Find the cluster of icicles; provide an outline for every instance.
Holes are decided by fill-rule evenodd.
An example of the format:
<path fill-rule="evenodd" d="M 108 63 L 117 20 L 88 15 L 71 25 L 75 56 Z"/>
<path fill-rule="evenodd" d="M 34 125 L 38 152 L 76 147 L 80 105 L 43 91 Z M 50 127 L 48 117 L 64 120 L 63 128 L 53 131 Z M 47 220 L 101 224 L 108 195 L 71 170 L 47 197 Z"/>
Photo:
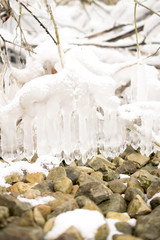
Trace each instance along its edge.
<path fill-rule="evenodd" d="M 85 67 L 76 59 L 71 58 L 65 62 L 64 68 L 55 74 L 50 74 L 36 78 L 25 84 L 8 104 L 0 108 L 1 146 L 1 152 L 3 159 L 9 161 L 18 158 L 26 157 L 29 161 L 36 152 L 39 156 L 46 155 L 57 156 L 60 160 L 64 159 L 68 164 L 75 159 L 80 159 L 84 162 L 99 152 L 105 155 L 104 156 L 113 158 L 125 150 L 127 145 L 132 145 L 136 150 L 139 146 L 142 153 L 148 155 L 152 152 L 158 150 L 158 136 L 160 136 L 159 118 L 160 113 L 159 108 L 159 101 L 155 102 L 140 102 L 132 104 L 120 105 L 120 100 L 115 95 L 115 81 L 104 73 L 100 75 L 96 75 L 93 71 L 88 70 L 90 66 Z"/>

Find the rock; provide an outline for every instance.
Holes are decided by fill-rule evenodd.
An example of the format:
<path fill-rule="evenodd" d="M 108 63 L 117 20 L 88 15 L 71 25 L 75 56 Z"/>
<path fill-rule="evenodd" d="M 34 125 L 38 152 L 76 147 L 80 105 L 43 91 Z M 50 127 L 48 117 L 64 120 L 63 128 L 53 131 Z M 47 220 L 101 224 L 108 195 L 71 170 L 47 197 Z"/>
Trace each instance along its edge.
<path fill-rule="evenodd" d="M 160 157 L 155 156 L 151 159 L 150 163 L 151 162 L 153 166 L 158 166 L 160 162 Z"/>
<path fill-rule="evenodd" d="M 160 192 L 160 179 L 159 181 L 151 183 L 149 187 L 147 189 L 147 197 L 148 199 L 152 198 L 155 194 Z"/>
<path fill-rule="evenodd" d="M 30 183 L 18 182 L 16 183 L 11 186 L 7 188 L 7 191 L 11 192 L 11 193 L 13 196 L 17 196 L 21 194 L 23 194 L 29 190 L 29 189 L 34 185 Z"/>
<path fill-rule="evenodd" d="M 44 180 L 44 181 L 38 184 L 31 189 L 39 190 L 41 194 L 45 194 L 44 193 L 48 194 L 53 192 L 54 190 L 54 182 L 51 180 Z"/>
<path fill-rule="evenodd" d="M 114 235 L 113 238 L 113 240 L 141 240 L 143 239 L 139 238 L 129 235 Z"/>
<path fill-rule="evenodd" d="M 157 197 L 153 198 L 150 202 L 151 208 L 153 209 L 160 205 L 160 197 Z"/>
<path fill-rule="evenodd" d="M 77 208 L 78 208 L 78 207 L 77 203 L 75 199 L 71 199 L 71 200 L 63 202 L 52 211 L 51 214 L 48 215 L 47 219 L 49 219 L 53 217 L 55 217 L 64 212 L 71 211 Z"/>
<path fill-rule="evenodd" d="M 23 198 L 34 199 L 40 196 L 41 194 L 39 190 L 34 189 L 30 189 L 22 195 L 25 197 Z"/>
<path fill-rule="evenodd" d="M 3 194 L 7 192 L 7 191 L 6 187 L 1 187 L 0 185 L 0 194 Z"/>
<path fill-rule="evenodd" d="M 43 173 L 39 172 L 35 173 L 27 173 L 26 176 L 26 180 L 25 178 L 26 182 L 33 183 L 39 183 L 43 181 L 44 181 L 45 177 L 45 175 Z"/>
<path fill-rule="evenodd" d="M 85 173 L 81 173 L 78 179 L 78 183 L 81 187 L 81 185 L 93 182 L 98 182 L 99 184 L 99 182 L 103 183 L 104 182 L 99 179 L 95 177 Z"/>
<path fill-rule="evenodd" d="M 108 171 L 108 167 L 109 168 L 113 170 L 115 170 L 116 166 L 115 168 L 115 165 L 105 158 L 103 155 L 100 154 L 94 157 L 89 161 L 88 165 L 96 171 L 102 171 L 100 172 Z"/>
<path fill-rule="evenodd" d="M 127 205 L 124 199 L 120 194 L 116 193 L 115 193 L 111 195 L 110 195 L 108 200 L 104 201 L 98 205 L 101 210 L 105 216 L 108 212 L 112 211 L 115 212 L 122 212 L 120 213 L 126 212 L 127 208 Z"/>
<path fill-rule="evenodd" d="M 9 175 L 5 177 L 6 183 L 11 184 L 22 181 L 24 178 L 24 176 L 23 175 L 16 172 L 15 172 L 13 173 L 12 173 Z"/>
<path fill-rule="evenodd" d="M 19 226 L 26 227 L 30 226 L 31 227 L 36 226 L 36 224 L 33 217 L 33 213 L 31 209 L 29 210 L 28 210 L 23 213 L 22 214 L 21 218 L 19 220 L 17 225 Z"/>
<path fill-rule="evenodd" d="M 84 196 L 80 196 L 76 198 L 77 203 L 80 209 L 81 208 L 91 210 L 96 210 L 100 212 L 101 212 L 100 208 L 91 200 L 88 198 Z"/>
<path fill-rule="evenodd" d="M 52 169 L 50 171 L 46 179 L 49 180 L 55 181 L 61 178 L 67 177 L 66 176 L 66 172 L 64 168 L 60 166 L 61 167 L 55 167 Z"/>
<path fill-rule="evenodd" d="M 135 228 L 135 235 L 143 239 L 152 240 L 159 238 L 160 238 L 160 206 L 158 206 L 149 214 L 145 216 L 142 216 L 138 217 Z"/>
<path fill-rule="evenodd" d="M 74 197 L 75 197 L 77 192 L 79 188 L 79 186 L 77 185 L 73 185 L 72 188 L 72 190 L 70 194 Z"/>
<path fill-rule="evenodd" d="M 137 168 L 137 163 L 136 163 L 129 161 L 124 161 L 124 163 L 118 167 L 117 166 L 116 172 L 119 174 L 127 174 L 131 175 L 132 174 L 135 172 L 136 172 Z"/>
<path fill-rule="evenodd" d="M 56 240 L 83 240 L 83 239 L 78 230 L 73 226 L 70 227 L 70 228 L 65 231 L 65 232 L 55 239 Z"/>
<path fill-rule="evenodd" d="M 8 207 L 11 215 L 17 216 L 21 216 L 23 212 L 29 210 L 31 207 L 32 206 L 28 203 L 21 202 L 21 201 L 10 195 L 6 195 L 2 194 L 0 196 L 0 206 L 4 206 Z"/>
<path fill-rule="evenodd" d="M 68 178 L 70 178 L 72 180 L 73 184 L 77 184 L 78 179 L 81 174 L 82 173 L 86 173 L 86 174 L 94 172 L 94 170 L 93 169 L 88 167 L 72 166 L 69 166 L 65 167 L 65 170 Z"/>
<path fill-rule="evenodd" d="M 142 199 L 145 199 L 145 196 L 143 192 L 138 188 L 132 187 L 128 187 L 126 191 L 125 192 L 125 200 L 130 201 L 136 197 L 137 195 L 141 196 Z"/>
<path fill-rule="evenodd" d="M 7 240 L 38 240 L 42 240 L 43 238 L 43 232 L 41 228 L 39 227 L 24 227 L 18 226 L 12 225 L 14 226 L 10 226 L 4 229 L 0 233 L 0 239 Z"/>
<path fill-rule="evenodd" d="M 93 172 L 91 173 L 91 177 L 97 178 L 99 180 L 103 180 L 103 176 L 102 172 L 98 171 L 97 172 Z"/>
<path fill-rule="evenodd" d="M 56 217 L 53 217 L 49 219 L 45 224 L 43 229 L 45 234 L 47 233 L 53 228 Z"/>
<path fill-rule="evenodd" d="M 81 185 L 80 186 L 76 194 L 76 197 L 84 195 L 85 196 L 91 199 L 92 200 L 97 204 L 98 204 L 105 200 L 109 199 L 109 195 L 111 194 L 111 190 L 101 183 L 99 182 L 91 182 Z"/>
<path fill-rule="evenodd" d="M 150 159 L 150 157 L 147 157 L 142 155 L 138 152 L 134 151 L 136 152 L 127 155 L 127 160 L 130 161 L 137 163 L 140 167 L 141 167 L 148 163 Z"/>
<path fill-rule="evenodd" d="M 42 214 L 38 208 L 36 206 L 33 211 L 33 216 L 35 221 L 37 225 L 43 227 L 45 223 L 45 220 Z"/>
<path fill-rule="evenodd" d="M 114 211 L 110 212 L 109 211 L 106 215 L 106 218 L 116 219 L 121 221 L 122 222 L 127 222 L 131 219 L 130 218 L 127 214 L 116 212 L 112 212 Z"/>
<path fill-rule="evenodd" d="M 65 177 L 55 180 L 54 181 L 54 185 L 53 183 L 54 189 L 54 191 L 59 191 L 63 193 L 70 193 L 72 189 L 73 185 L 71 180 L 67 177 Z"/>
<path fill-rule="evenodd" d="M 0 206 L 0 228 L 2 228 L 6 226 L 7 224 L 7 219 L 9 216 L 9 211 L 8 207 L 2 206 Z"/>
<path fill-rule="evenodd" d="M 114 224 L 116 225 L 115 226 L 118 231 L 124 233 L 125 234 L 132 235 L 132 227 L 128 224 L 130 223 L 124 222 L 118 222 Z"/>
<path fill-rule="evenodd" d="M 138 195 L 129 203 L 127 211 L 130 217 L 134 217 L 134 218 L 140 215 L 144 215 L 150 213 L 151 211 L 151 210 L 142 198 Z"/>
<path fill-rule="evenodd" d="M 131 187 L 132 188 L 136 188 L 140 190 L 144 193 L 144 189 L 141 187 L 140 183 L 135 177 L 131 176 L 129 179 L 128 184 L 129 189 Z"/>
<path fill-rule="evenodd" d="M 112 191 L 112 192 L 121 194 L 124 193 L 127 187 L 125 186 L 122 179 L 117 179 L 113 180 L 109 182 L 108 181 L 108 186 Z"/>
<path fill-rule="evenodd" d="M 138 171 L 134 174 L 134 177 L 138 178 L 140 181 L 140 183 L 142 187 L 146 192 L 147 190 L 147 189 L 150 185 L 150 184 L 154 182 L 158 182 L 159 180 L 159 178 L 150 174 L 150 173 L 145 170 L 142 169 Z"/>
<path fill-rule="evenodd" d="M 42 204 L 35 207 L 40 211 L 40 212 L 45 220 L 47 219 L 47 217 L 51 212 L 51 206 L 46 205 Z"/>
<path fill-rule="evenodd" d="M 105 224 L 101 226 L 97 229 L 97 233 L 96 231 L 94 238 L 96 239 L 94 240 L 106 240 L 109 234 L 109 229 L 107 224 Z"/>
<path fill-rule="evenodd" d="M 125 161 L 123 158 L 119 157 L 115 157 L 113 160 L 113 164 L 115 164 L 116 168 L 122 165 Z"/>

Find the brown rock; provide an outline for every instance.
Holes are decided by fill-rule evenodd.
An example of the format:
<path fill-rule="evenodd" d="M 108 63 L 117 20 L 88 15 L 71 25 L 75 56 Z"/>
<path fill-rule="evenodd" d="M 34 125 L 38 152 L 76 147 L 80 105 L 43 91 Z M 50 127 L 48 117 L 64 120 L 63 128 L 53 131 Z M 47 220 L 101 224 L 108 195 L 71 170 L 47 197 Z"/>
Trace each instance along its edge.
<path fill-rule="evenodd" d="M 41 182 L 45 179 L 45 175 L 43 173 L 39 172 L 35 173 L 27 173 L 26 177 L 25 181 L 26 179 L 26 182 L 33 183 L 40 183 Z"/>
<path fill-rule="evenodd" d="M 43 229 L 45 234 L 47 233 L 53 228 L 56 217 L 53 217 L 49 219 L 45 224 Z"/>
<path fill-rule="evenodd" d="M 33 215 L 34 219 L 38 226 L 42 226 L 40 227 L 44 226 L 45 222 L 45 220 L 42 214 L 38 208 L 36 206 L 33 211 Z"/>
<path fill-rule="evenodd" d="M 138 164 L 130 161 L 124 161 L 124 163 L 118 167 L 117 166 L 116 172 L 120 174 L 129 174 L 130 175 L 134 173 L 135 172 L 136 172 L 138 166 L 136 165 Z"/>
<path fill-rule="evenodd" d="M 128 161 L 135 162 L 136 163 L 141 167 L 145 165 L 145 164 L 149 162 L 150 158 L 145 156 L 141 155 L 141 153 L 139 153 L 135 151 L 135 152 L 128 155 L 127 157 Z"/>
<path fill-rule="evenodd" d="M 128 224 L 130 223 L 124 222 L 118 222 L 114 224 L 116 225 L 115 226 L 118 231 L 124 233 L 125 234 L 132 235 L 132 227 Z"/>
<path fill-rule="evenodd" d="M 20 219 L 19 220 L 17 225 L 20 226 L 24 227 L 28 227 L 31 226 L 29 227 L 36 226 L 36 224 L 33 217 L 33 213 L 31 209 L 29 210 L 28 210 L 22 213 L 22 215 Z"/>
<path fill-rule="evenodd" d="M 66 172 L 64 168 L 60 166 L 61 167 L 55 167 L 52 169 L 50 171 L 47 177 L 47 180 L 57 181 L 58 179 L 66 177 Z"/>
<path fill-rule="evenodd" d="M 83 239 L 78 230 L 73 226 L 70 227 L 70 228 L 65 231 L 65 232 L 55 239 L 56 240 L 83 240 Z"/>
<path fill-rule="evenodd" d="M 72 190 L 73 185 L 71 180 L 67 177 L 65 177 L 55 180 L 54 181 L 54 185 L 53 183 L 54 189 L 54 191 L 59 191 L 63 193 L 67 193 L 66 194 L 71 192 Z"/>
<path fill-rule="evenodd" d="M 7 188 L 7 191 L 11 192 L 11 193 L 13 196 L 17 196 L 21 194 L 23 194 L 29 190 L 29 189 L 34 185 L 30 183 L 18 182 L 16 183 L 11 186 Z"/>
<path fill-rule="evenodd" d="M 151 210 L 141 197 L 138 195 L 129 203 L 127 211 L 130 217 L 136 217 L 138 216 L 147 214 L 151 212 Z"/>
<path fill-rule="evenodd" d="M 23 198 L 34 199 L 40 196 L 41 194 L 39 190 L 34 189 L 30 189 L 22 195 L 25 197 Z"/>
<path fill-rule="evenodd" d="M 24 176 L 23 175 L 16 172 L 15 173 L 11 173 L 10 175 L 5 177 L 6 183 L 11 184 L 22 181 L 24 178 Z"/>
<path fill-rule="evenodd" d="M 160 205 L 160 197 L 157 197 L 153 198 L 150 202 L 151 208 L 154 209 L 158 206 Z"/>
<path fill-rule="evenodd" d="M 140 238 L 129 235 L 114 235 L 113 238 L 113 240 L 143 240 Z"/>
<path fill-rule="evenodd" d="M 108 186 L 112 191 L 112 192 L 121 194 L 125 192 L 126 188 L 127 188 L 125 184 L 124 184 L 122 179 L 117 179 L 113 180 L 109 182 L 108 181 Z"/>
<path fill-rule="evenodd" d="M 105 225 L 100 226 L 97 230 L 94 237 L 95 239 L 96 240 L 106 240 L 109 234 L 109 229 L 107 224 L 103 224 Z"/>
<path fill-rule="evenodd" d="M 148 199 L 152 198 L 155 194 L 160 192 L 160 179 L 159 181 L 151 183 L 149 187 L 147 189 L 147 197 Z"/>
<path fill-rule="evenodd" d="M 49 194 L 53 193 L 54 189 L 53 185 L 54 187 L 54 182 L 51 180 L 44 180 L 44 181 L 40 183 L 33 187 L 33 189 L 38 190 L 39 190 L 41 194 Z"/>
<path fill-rule="evenodd" d="M 115 212 L 111 211 L 113 212 L 109 212 L 106 214 L 106 218 L 116 219 L 121 221 L 122 222 L 128 222 L 130 219 L 131 218 L 127 215 L 123 213 Z"/>
<path fill-rule="evenodd" d="M 128 187 L 126 191 L 125 192 L 125 200 L 130 201 L 136 197 L 137 195 L 141 196 L 142 199 L 145 199 L 145 196 L 143 192 L 138 188 L 132 187 Z"/>
<path fill-rule="evenodd" d="M 77 203 L 80 209 L 81 208 L 91 210 L 96 210 L 102 213 L 100 209 L 93 201 L 88 198 L 84 196 L 80 196 L 76 198 Z"/>
<path fill-rule="evenodd" d="M 0 206 L 0 228 L 5 227 L 7 224 L 7 219 L 9 216 L 9 209 L 8 208 L 4 206 Z"/>
<path fill-rule="evenodd" d="M 46 205 L 42 204 L 35 207 L 40 211 L 40 212 L 45 220 L 47 219 L 47 217 L 51 212 L 51 206 Z"/>

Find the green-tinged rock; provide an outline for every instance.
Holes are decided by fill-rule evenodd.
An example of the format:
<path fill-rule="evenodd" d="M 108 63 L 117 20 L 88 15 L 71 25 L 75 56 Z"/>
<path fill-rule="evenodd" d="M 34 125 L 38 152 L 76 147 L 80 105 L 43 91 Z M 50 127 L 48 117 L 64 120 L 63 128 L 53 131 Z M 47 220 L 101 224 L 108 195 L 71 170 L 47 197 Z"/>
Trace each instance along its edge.
<path fill-rule="evenodd" d="M 65 232 L 55 239 L 56 240 L 83 240 L 82 236 L 81 235 L 77 229 L 73 226 L 70 227 L 70 228 L 65 231 Z"/>
<path fill-rule="evenodd" d="M 100 171 L 104 172 L 105 171 L 109 169 L 107 168 L 113 169 L 111 170 L 115 170 L 116 166 L 115 168 L 115 165 L 105 158 L 103 155 L 100 154 L 94 157 L 89 161 L 88 165 L 96 171 Z"/>
<path fill-rule="evenodd" d="M 88 183 L 81 185 L 80 186 L 76 194 L 76 197 L 84 195 L 85 196 L 89 198 L 95 202 L 97 204 L 101 203 L 101 202 L 106 200 L 109 199 L 110 194 L 112 194 L 111 190 L 108 188 L 103 184 L 99 182 L 88 182 Z"/>
<path fill-rule="evenodd" d="M 64 168 L 60 166 L 61 167 L 55 167 L 52 169 L 50 171 L 47 177 L 47 180 L 57 181 L 58 179 L 66 177 L 66 172 Z"/>
<path fill-rule="evenodd" d="M 140 238 L 138 238 L 131 235 L 117 235 L 117 234 L 113 236 L 113 240 L 143 240 Z"/>
<path fill-rule="evenodd" d="M 126 188 L 127 188 L 125 184 L 124 184 L 122 179 L 117 179 L 113 180 L 109 182 L 108 181 L 108 186 L 112 191 L 112 192 L 121 194 L 125 192 Z"/>
<path fill-rule="evenodd" d="M 145 216 L 142 216 L 138 217 L 135 228 L 135 235 L 143 239 L 152 240 L 156 240 L 154 239 L 160 238 L 160 206 L 158 206 L 149 214 Z"/>
<path fill-rule="evenodd" d="M 39 227 L 24 227 L 12 225 L 4 229 L 0 233 L 0 239 L 5 240 L 42 240 L 43 238 L 43 232 L 41 228 Z"/>
<path fill-rule="evenodd" d="M 112 211 L 115 212 L 122 212 L 120 213 L 126 212 L 127 208 L 127 205 L 124 199 L 120 194 L 115 193 L 111 195 L 110 195 L 108 200 L 104 201 L 98 205 L 101 210 L 105 216 L 108 212 Z"/>
<path fill-rule="evenodd" d="M 80 196 L 76 198 L 77 203 L 80 209 L 81 208 L 91 210 L 96 210 L 100 212 L 101 212 L 100 208 L 90 199 L 84 196 Z"/>
<path fill-rule="evenodd" d="M 130 223 L 124 222 L 118 222 L 114 224 L 116 225 L 115 226 L 118 231 L 124 233 L 125 234 L 132 235 L 132 227 L 128 224 Z"/>
<path fill-rule="evenodd" d="M 73 185 L 71 180 L 67 177 L 65 177 L 55 180 L 54 181 L 54 185 L 53 183 L 54 189 L 54 191 L 59 191 L 63 193 L 70 193 L 72 190 Z"/>
<path fill-rule="evenodd" d="M 54 182 L 51 180 L 44 180 L 44 181 L 38 184 L 31 189 L 39 190 L 41 194 L 45 194 L 46 192 L 46 194 L 53 193 L 54 189 Z"/>
<path fill-rule="evenodd" d="M 0 206 L 0 228 L 5 227 L 7 224 L 7 219 L 9 216 L 9 211 L 8 207 L 2 206 Z"/>
<path fill-rule="evenodd" d="M 138 195 L 129 203 L 127 211 L 130 217 L 134 217 L 134 218 L 138 216 L 147 214 L 151 212 L 151 210 L 142 198 Z"/>
<path fill-rule="evenodd" d="M 150 202 L 151 208 L 154 209 L 160 205 L 160 197 L 157 197 L 153 198 Z"/>
<path fill-rule="evenodd" d="M 128 187 L 126 191 L 125 192 L 125 200 L 130 201 L 136 197 L 137 195 L 141 196 L 142 199 L 145 199 L 145 196 L 143 192 L 138 188 L 132 187 Z"/>
<path fill-rule="evenodd" d="M 9 175 L 5 177 L 6 183 L 11 184 L 22 181 L 24 178 L 24 176 L 23 175 L 18 173 L 19 172 L 16 172 L 12 173 Z"/>
<path fill-rule="evenodd" d="M 28 203 L 21 202 L 21 201 L 10 195 L 6 195 L 2 194 L 0 196 L 0 206 L 4 206 L 8 207 L 11 215 L 17 216 L 21 216 L 23 212 L 28 210 L 31 209 L 32 206 Z"/>
<path fill-rule="evenodd" d="M 150 184 L 154 182 L 158 182 L 159 180 L 159 178 L 155 176 L 150 174 L 148 171 L 142 169 L 138 171 L 134 174 L 134 177 L 138 178 L 140 181 L 140 183 L 142 187 L 146 192 L 147 190 L 147 189 L 150 185 Z"/>
<path fill-rule="evenodd" d="M 94 240 L 106 240 L 109 234 L 109 228 L 107 224 L 105 224 L 101 226 L 97 229 L 97 233 L 96 231 L 94 238 L 96 239 Z"/>
<path fill-rule="evenodd" d="M 124 163 L 118 167 L 117 166 L 116 172 L 119 174 L 129 174 L 130 175 L 134 173 L 135 172 L 136 172 L 138 166 L 136 165 L 138 164 L 130 161 L 124 161 Z"/>
<path fill-rule="evenodd" d="M 151 158 L 141 155 L 141 153 L 139 153 L 135 151 L 136 152 L 127 155 L 127 160 L 130 161 L 137 163 L 140 167 L 141 167 L 148 163 L 150 159 Z"/>
<path fill-rule="evenodd" d="M 147 197 L 148 199 L 152 198 L 155 194 L 160 192 L 160 179 L 159 181 L 151 183 L 149 187 L 147 189 Z"/>

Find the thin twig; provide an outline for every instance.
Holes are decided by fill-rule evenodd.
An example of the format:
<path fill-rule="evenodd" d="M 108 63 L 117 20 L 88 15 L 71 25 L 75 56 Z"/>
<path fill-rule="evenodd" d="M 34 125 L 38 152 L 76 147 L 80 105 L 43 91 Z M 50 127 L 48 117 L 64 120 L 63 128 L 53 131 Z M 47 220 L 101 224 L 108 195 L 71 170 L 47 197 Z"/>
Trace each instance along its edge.
<path fill-rule="evenodd" d="M 54 26 L 56 38 L 57 40 L 57 46 L 59 55 L 62 68 L 64 67 L 63 60 L 62 59 L 62 55 L 60 45 L 60 41 L 58 31 L 56 22 L 51 9 L 50 5 L 49 5 L 47 0 L 45 0 L 45 2 L 47 9 L 49 13 Z"/>
<path fill-rule="evenodd" d="M 160 17 L 160 14 L 156 12 L 152 9 L 143 4 L 136 0 L 134 0 L 134 2 L 143 7 L 155 14 Z"/>
<path fill-rule="evenodd" d="M 46 32 L 51 38 L 57 46 L 57 43 L 53 36 L 51 34 L 41 21 L 26 7 L 23 3 L 18 0 L 15 0 L 20 3 L 20 5 L 26 9 L 26 11 L 28 11 L 33 17 L 40 25 Z"/>

